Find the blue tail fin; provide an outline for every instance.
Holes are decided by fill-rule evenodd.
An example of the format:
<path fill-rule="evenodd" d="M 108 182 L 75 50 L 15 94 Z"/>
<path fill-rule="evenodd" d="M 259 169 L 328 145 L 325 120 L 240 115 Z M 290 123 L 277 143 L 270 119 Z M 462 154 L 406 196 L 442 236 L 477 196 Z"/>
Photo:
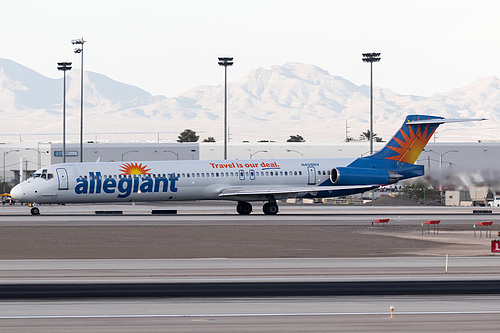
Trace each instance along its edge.
<path fill-rule="evenodd" d="M 425 115 L 408 115 L 402 126 L 399 130 L 385 146 L 382 150 L 370 156 L 358 158 L 347 167 L 366 169 L 376 169 L 388 171 L 392 176 L 392 178 L 400 180 L 420 176 L 424 174 L 424 166 L 414 164 L 439 125 L 448 122 L 464 122 L 486 120 L 484 119 L 446 119 L 441 117 Z"/>

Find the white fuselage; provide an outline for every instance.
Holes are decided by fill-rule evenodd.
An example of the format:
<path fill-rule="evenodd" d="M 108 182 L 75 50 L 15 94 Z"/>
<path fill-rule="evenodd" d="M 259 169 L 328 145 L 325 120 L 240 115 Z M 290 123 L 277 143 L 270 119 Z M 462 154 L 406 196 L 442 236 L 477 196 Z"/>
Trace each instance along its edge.
<path fill-rule="evenodd" d="M 331 168 L 347 166 L 353 159 L 271 159 L 267 160 L 185 161 L 118 162 L 72 163 L 51 165 L 35 172 L 32 177 L 16 186 L 11 193 L 13 197 L 23 202 L 50 203 L 69 203 L 92 202 L 205 200 L 223 199 L 234 200 L 266 200 L 266 195 L 253 195 L 246 197 L 242 195 L 220 197 L 221 191 L 226 188 L 246 188 L 250 193 L 252 188 L 271 188 L 297 186 L 308 186 L 315 187 L 329 181 Z M 297 197 L 299 195 L 286 193 L 275 198 Z"/>

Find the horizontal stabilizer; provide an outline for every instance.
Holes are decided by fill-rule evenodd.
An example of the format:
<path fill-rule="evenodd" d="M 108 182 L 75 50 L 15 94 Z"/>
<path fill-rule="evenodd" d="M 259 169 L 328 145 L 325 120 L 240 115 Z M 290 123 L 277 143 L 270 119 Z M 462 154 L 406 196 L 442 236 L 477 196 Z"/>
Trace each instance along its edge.
<path fill-rule="evenodd" d="M 488 120 L 485 118 L 453 118 L 447 119 L 441 118 L 443 119 L 433 119 L 421 120 L 409 121 L 405 124 L 413 125 L 420 124 L 441 124 L 445 123 L 464 122 L 479 121 Z"/>

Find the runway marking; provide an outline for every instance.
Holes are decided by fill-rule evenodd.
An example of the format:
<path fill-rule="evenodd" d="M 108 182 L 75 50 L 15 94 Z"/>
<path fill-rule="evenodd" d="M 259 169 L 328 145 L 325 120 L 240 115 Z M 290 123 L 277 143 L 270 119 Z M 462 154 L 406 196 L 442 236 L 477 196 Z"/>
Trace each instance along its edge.
<path fill-rule="evenodd" d="M 0 320 L 3 319 L 93 319 L 108 319 L 131 318 L 205 318 L 214 317 L 218 318 L 231 317 L 271 317 L 300 316 L 336 316 L 369 315 L 381 315 L 390 316 L 390 313 L 386 312 L 314 312 L 310 313 L 238 313 L 208 314 L 139 314 L 121 315 L 117 314 L 101 315 L 24 315 L 0 316 Z M 500 310 L 494 310 L 490 311 L 406 311 L 408 312 L 400 311 L 395 314 L 397 315 L 437 315 L 470 314 L 500 314 Z"/>

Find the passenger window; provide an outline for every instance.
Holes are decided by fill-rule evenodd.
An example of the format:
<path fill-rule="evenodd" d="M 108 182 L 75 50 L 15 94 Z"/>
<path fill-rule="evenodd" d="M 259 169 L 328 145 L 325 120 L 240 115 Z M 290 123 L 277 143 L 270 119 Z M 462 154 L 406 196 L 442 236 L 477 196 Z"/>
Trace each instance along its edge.
<path fill-rule="evenodd" d="M 284 175 L 287 176 L 288 174 L 287 170 L 286 172 L 285 170 Z"/>
<path fill-rule="evenodd" d="M 299 175 L 302 175 L 302 171 L 299 171 Z"/>
<path fill-rule="evenodd" d="M 321 171 L 318 170 L 318 175 L 321 175 Z"/>
<path fill-rule="evenodd" d="M 296 176 L 297 175 L 297 171 L 294 171 L 294 175 Z"/>
<path fill-rule="evenodd" d="M 199 178 L 200 177 L 200 173 L 198 173 L 195 175 Z"/>

